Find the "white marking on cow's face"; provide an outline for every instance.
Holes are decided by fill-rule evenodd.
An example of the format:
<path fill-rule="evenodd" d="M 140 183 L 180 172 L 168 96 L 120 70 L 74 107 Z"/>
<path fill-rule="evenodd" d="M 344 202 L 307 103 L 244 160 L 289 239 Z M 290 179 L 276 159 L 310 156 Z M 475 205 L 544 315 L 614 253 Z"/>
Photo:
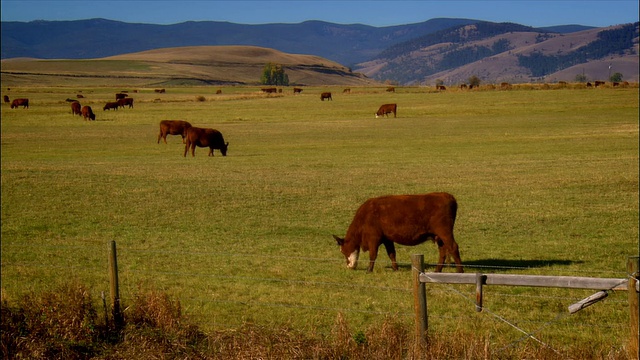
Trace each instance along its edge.
<path fill-rule="evenodd" d="M 380 116 L 376 113 L 375 116 L 377 118 Z"/>
<path fill-rule="evenodd" d="M 356 268 L 359 256 L 359 249 L 357 249 L 347 257 L 347 267 L 351 269 L 355 269 Z"/>

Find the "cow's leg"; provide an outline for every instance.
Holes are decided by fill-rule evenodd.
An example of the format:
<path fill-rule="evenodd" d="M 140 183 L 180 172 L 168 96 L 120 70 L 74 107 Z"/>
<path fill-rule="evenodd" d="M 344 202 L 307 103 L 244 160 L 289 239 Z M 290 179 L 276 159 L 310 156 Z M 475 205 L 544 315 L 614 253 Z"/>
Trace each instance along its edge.
<path fill-rule="evenodd" d="M 209 156 L 214 156 L 213 151 L 215 150 L 212 148 L 210 148 L 208 155 Z"/>
<path fill-rule="evenodd" d="M 192 157 L 195 157 L 195 151 L 196 145 L 197 144 L 193 143 L 191 145 L 191 151 Z"/>
<path fill-rule="evenodd" d="M 369 260 L 368 272 L 372 272 L 374 267 L 376 258 L 377 258 L 378 246 L 374 246 L 369 249 L 370 262 Z"/>
<path fill-rule="evenodd" d="M 187 142 L 185 146 L 184 155 L 185 158 L 187 155 L 188 150 L 190 146 L 188 142 Z"/>
<path fill-rule="evenodd" d="M 456 264 L 456 270 L 459 274 L 464 272 L 459 253 L 459 248 L 452 235 L 442 237 L 436 236 L 435 240 L 438 245 L 439 253 L 439 258 L 438 263 L 436 267 L 436 272 L 441 272 L 442 268 L 445 263 L 446 259 L 448 255 L 453 256 L 454 260 Z"/>
<path fill-rule="evenodd" d="M 386 238 L 383 242 L 383 243 L 386 249 L 388 255 L 391 260 L 392 264 L 392 267 L 394 271 L 398 270 L 398 266 L 396 260 L 396 256 L 394 243 L 391 241 L 387 239 Z"/>

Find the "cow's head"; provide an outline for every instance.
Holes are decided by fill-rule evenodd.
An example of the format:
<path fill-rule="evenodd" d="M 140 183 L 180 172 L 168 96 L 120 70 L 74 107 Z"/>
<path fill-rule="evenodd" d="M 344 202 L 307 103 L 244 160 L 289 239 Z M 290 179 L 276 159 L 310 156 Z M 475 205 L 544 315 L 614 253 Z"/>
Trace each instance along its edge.
<path fill-rule="evenodd" d="M 360 250 L 359 246 L 355 248 L 350 244 L 345 242 L 345 239 L 339 237 L 335 235 L 333 236 L 337 243 L 340 247 L 341 252 L 342 252 L 346 259 L 346 263 L 348 268 L 352 269 L 356 269 L 359 256 L 359 250 Z"/>
<path fill-rule="evenodd" d="M 226 156 L 227 151 L 229 143 L 228 142 L 222 145 L 220 150 L 222 155 L 225 156 Z"/>

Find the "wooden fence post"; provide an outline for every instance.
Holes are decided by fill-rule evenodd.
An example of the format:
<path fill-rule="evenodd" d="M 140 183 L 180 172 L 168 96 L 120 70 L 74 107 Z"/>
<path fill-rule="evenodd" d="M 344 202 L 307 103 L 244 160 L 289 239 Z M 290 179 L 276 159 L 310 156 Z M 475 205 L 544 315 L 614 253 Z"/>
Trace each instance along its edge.
<path fill-rule="evenodd" d="M 428 320 L 427 309 L 426 288 L 425 283 L 421 282 L 419 277 L 420 273 L 424 272 L 424 256 L 420 254 L 420 255 L 415 254 L 411 256 L 412 263 L 412 267 L 414 298 L 414 304 L 416 328 L 416 348 L 421 350 L 426 349 L 427 341 Z"/>
<path fill-rule="evenodd" d="M 112 240 L 110 244 L 109 261 L 110 283 L 110 293 L 112 308 L 112 315 L 116 329 L 120 329 L 123 324 L 123 318 L 120 307 L 119 285 L 118 276 L 117 260 L 116 245 L 115 241 Z"/>
<path fill-rule="evenodd" d="M 640 293 L 638 290 L 638 281 L 640 281 L 640 257 L 636 256 L 634 257 L 629 257 L 627 264 L 627 271 L 629 275 L 628 290 L 628 298 L 630 309 L 630 336 L 629 348 L 630 356 L 640 359 L 640 351 L 639 340 L 640 336 L 639 323 L 640 319 L 639 317 Z"/>

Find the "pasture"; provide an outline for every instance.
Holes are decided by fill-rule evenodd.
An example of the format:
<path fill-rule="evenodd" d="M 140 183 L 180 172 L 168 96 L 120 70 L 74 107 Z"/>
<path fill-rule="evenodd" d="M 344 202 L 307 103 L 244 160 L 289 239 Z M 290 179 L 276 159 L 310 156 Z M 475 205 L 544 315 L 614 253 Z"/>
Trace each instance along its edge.
<path fill-rule="evenodd" d="M 180 300 L 185 313 L 204 329 L 235 328 L 247 322 L 267 326 L 287 326 L 312 332 L 329 333 L 341 313 L 354 332 L 392 318 L 413 327 L 410 254 L 423 253 L 428 264 L 437 261 L 437 246 L 430 242 L 414 247 L 396 246 L 400 271 L 392 271 L 384 249 L 380 249 L 374 273 L 366 274 L 367 253 L 362 254 L 358 270 L 349 270 L 331 235 L 343 236 L 358 206 L 372 196 L 448 191 L 457 197 L 459 205 L 455 234 L 466 271 L 625 278 L 626 257 L 638 254 L 638 87 L 622 88 L 436 92 L 423 88 L 397 88 L 394 94 L 379 88 L 351 88 L 351 95 L 336 87 L 307 88 L 295 96 L 292 87 L 277 95 L 261 94 L 258 87 L 224 87 L 218 96 L 215 87 L 174 87 L 159 95 L 150 88 L 138 88 L 133 109 L 102 111 L 103 104 L 124 88 L 82 88 L 81 105 L 91 105 L 97 118 L 92 123 L 72 114 L 66 98 L 75 98 L 79 87 L 3 87 L 3 96 L 30 98 L 30 109 L 2 107 L 2 297 L 9 302 L 30 291 L 42 291 L 73 280 L 88 286 L 98 299 L 101 291 L 108 293 L 108 243 L 117 241 L 123 306 L 141 289 L 158 289 Z M 484 290 L 486 308 L 529 332 L 559 352 L 580 345 L 605 355 L 625 347 L 629 329 L 627 293 L 613 293 L 604 301 L 569 317 L 566 307 L 594 292 L 577 290 L 496 287 Z M 493 350 L 541 346 L 488 312 L 474 313 L 474 287 L 428 285 L 429 327 L 432 334 L 474 334 L 486 340 Z M 177 119 L 220 130 L 229 143 L 228 156 L 207 157 L 208 148 L 196 148 L 196 157 L 185 156 L 180 136 L 168 136 L 167 143 L 156 144 L 160 120 Z M 385 103 L 398 103 L 397 117 L 374 119 L 377 108 Z M 332 91 L 334 101 L 320 101 L 320 92 Z"/>

